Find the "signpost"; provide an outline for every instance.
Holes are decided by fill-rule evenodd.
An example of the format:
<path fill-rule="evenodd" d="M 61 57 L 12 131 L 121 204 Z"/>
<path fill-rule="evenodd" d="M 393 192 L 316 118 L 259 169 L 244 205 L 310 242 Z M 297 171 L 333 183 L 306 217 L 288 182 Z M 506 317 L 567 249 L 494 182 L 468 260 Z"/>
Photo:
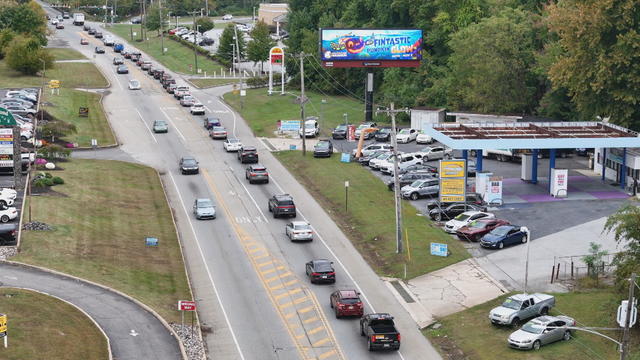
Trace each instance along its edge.
<path fill-rule="evenodd" d="M 56 93 L 59 95 L 59 89 L 61 85 L 61 82 L 58 80 L 50 80 L 49 83 L 49 87 L 51 90 L 52 96 L 55 92 Z"/>
<path fill-rule="evenodd" d="M 440 191 L 439 195 L 441 203 L 458 202 L 466 202 L 466 177 L 467 173 L 466 166 L 466 160 L 462 159 L 456 159 L 454 160 L 441 160 L 440 163 L 439 175 L 440 185 Z"/>
<path fill-rule="evenodd" d="M 281 95 L 285 95 L 284 87 L 285 81 L 284 77 L 285 75 L 284 50 L 280 47 L 275 46 L 271 48 L 269 52 L 269 84 L 268 93 L 270 96 L 273 92 L 273 64 L 281 65 Z"/>
<path fill-rule="evenodd" d="M 181 321 L 183 329 L 184 327 L 184 313 L 185 311 L 192 312 L 192 323 L 191 325 L 192 335 L 193 337 L 194 317 L 193 312 L 197 311 L 196 310 L 196 305 L 195 301 L 182 300 L 178 300 L 178 309 L 181 313 Z"/>

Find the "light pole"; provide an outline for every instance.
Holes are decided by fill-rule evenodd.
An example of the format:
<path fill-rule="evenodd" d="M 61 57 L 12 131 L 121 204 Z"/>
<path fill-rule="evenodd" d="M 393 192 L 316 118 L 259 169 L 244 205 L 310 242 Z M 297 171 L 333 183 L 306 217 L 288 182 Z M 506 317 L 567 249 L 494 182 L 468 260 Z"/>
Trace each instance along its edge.
<path fill-rule="evenodd" d="M 348 115 L 347 113 L 343 113 L 344 122 L 345 126 L 348 125 Z"/>
<path fill-rule="evenodd" d="M 530 242 L 531 240 L 530 235 L 530 231 L 527 227 L 523 226 L 520 229 L 521 232 L 525 233 L 527 243 L 526 250 L 525 271 L 524 290 L 524 294 L 527 295 L 528 278 L 529 256 Z"/>
<path fill-rule="evenodd" d="M 323 105 L 327 103 L 327 101 L 326 99 L 322 99 L 321 101 L 320 108 L 320 124 L 319 124 L 321 129 L 323 129 L 324 116 L 323 115 L 324 111 L 323 110 Z"/>

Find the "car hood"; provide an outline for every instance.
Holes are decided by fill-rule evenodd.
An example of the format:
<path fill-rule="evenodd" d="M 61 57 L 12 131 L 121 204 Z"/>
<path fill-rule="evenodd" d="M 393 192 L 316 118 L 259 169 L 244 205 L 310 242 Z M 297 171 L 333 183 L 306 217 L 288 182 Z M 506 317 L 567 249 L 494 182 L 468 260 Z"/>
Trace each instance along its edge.
<path fill-rule="evenodd" d="M 211 215 L 215 214 L 215 208 L 213 207 L 208 207 L 204 208 L 197 208 L 197 213 L 203 215 Z"/>
<path fill-rule="evenodd" d="M 466 234 L 474 234 L 481 233 L 486 229 L 478 228 L 471 228 L 467 226 L 464 226 L 460 228 L 459 227 L 458 232 Z"/>
<path fill-rule="evenodd" d="M 336 133 L 345 133 L 348 131 L 344 129 L 335 129 L 331 132 Z"/>
<path fill-rule="evenodd" d="M 514 332 L 509 336 L 509 339 L 519 342 L 528 341 L 532 341 L 536 340 L 539 335 L 540 334 L 536 334 L 530 333 L 522 330 L 518 330 Z"/>
<path fill-rule="evenodd" d="M 419 189 L 408 185 L 401 187 L 401 192 L 405 192 L 416 191 Z"/>
<path fill-rule="evenodd" d="M 484 235 L 482 239 L 482 241 L 493 243 L 497 242 L 503 239 L 503 236 L 499 236 L 489 233 L 485 235 Z"/>
<path fill-rule="evenodd" d="M 497 315 L 501 317 L 509 316 L 516 312 L 516 310 L 511 309 L 501 306 L 500 306 L 491 310 L 490 313 L 492 315 Z"/>
<path fill-rule="evenodd" d="M 459 228 L 466 225 L 466 222 L 459 221 L 454 219 L 447 221 L 446 226 L 450 226 L 454 228 Z"/>

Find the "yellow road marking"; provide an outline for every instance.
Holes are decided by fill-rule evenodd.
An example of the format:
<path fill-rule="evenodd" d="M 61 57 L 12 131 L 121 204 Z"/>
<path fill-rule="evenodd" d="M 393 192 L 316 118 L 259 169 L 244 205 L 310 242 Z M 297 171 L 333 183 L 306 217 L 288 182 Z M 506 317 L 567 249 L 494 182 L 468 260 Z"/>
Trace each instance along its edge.
<path fill-rule="evenodd" d="M 297 305 L 298 304 L 299 304 L 308 300 L 308 297 L 306 296 L 299 298 L 293 301 L 293 303 Z"/>
<path fill-rule="evenodd" d="M 316 342 L 312 344 L 312 347 L 318 347 L 330 341 L 330 338 L 328 337 L 325 338 Z"/>
<path fill-rule="evenodd" d="M 324 353 L 319 356 L 319 359 L 324 359 L 328 357 L 336 354 L 336 351 L 337 350 L 333 349 L 329 351 Z"/>
<path fill-rule="evenodd" d="M 256 247 L 247 251 L 250 251 L 248 252 L 252 254 L 259 251 L 263 251 L 265 249 L 261 247 Z"/>
<path fill-rule="evenodd" d="M 259 262 L 258 267 L 264 267 L 268 265 L 273 264 L 273 261 L 268 261 L 270 262 L 260 263 Z"/>
<path fill-rule="evenodd" d="M 284 286 L 289 286 L 297 282 L 297 280 L 293 279 L 295 280 L 292 280 L 288 282 L 284 283 Z"/>
<path fill-rule="evenodd" d="M 271 256 L 267 253 L 257 256 L 253 257 L 254 260 L 256 260 L 268 257 Z"/>
<path fill-rule="evenodd" d="M 319 326 L 307 332 L 307 334 L 312 335 L 325 329 L 325 327 L 323 326 Z"/>
<path fill-rule="evenodd" d="M 313 306 L 309 306 L 299 310 L 298 312 L 302 314 L 310 311 L 313 310 L 314 307 Z"/>
<path fill-rule="evenodd" d="M 291 312 L 293 313 L 289 313 L 284 316 L 286 320 L 287 319 L 291 319 L 290 318 L 295 316 L 296 314 L 296 312 Z"/>
<path fill-rule="evenodd" d="M 297 288 L 290 291 L 288 291 L 282 294 L 278 295 L 273 298 L 276 300 L 278 300 L 289 295 L 293 295 L 297 293 L 303 291 L 299 288 Z"/>
<path fill-rule="evenodd" d="M 306 324 L 309 323 L 314 322 L 319 320 L 320 319 L 316 316 L 313 317 L 305 320 L 302 322 Z"/>
<path fill-rule="evenodd" d="M 278 270 L 282 270 L 286 268 L 283 266 L 279 266 L 268 270 L 267 270 L 260 272 L 263 274 L 261 275 L 265 275 L 274 272 Z"/>

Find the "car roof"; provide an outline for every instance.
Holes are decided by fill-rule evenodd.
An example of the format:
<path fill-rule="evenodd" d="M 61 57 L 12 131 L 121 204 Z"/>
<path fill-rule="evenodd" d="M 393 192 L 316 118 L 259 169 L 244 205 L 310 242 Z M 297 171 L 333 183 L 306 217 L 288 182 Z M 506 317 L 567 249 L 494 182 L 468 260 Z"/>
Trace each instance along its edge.
<path fill-rule="evenodd" d="M 339 293 L 342 298 L 359 298 L 357 291 L 353 290 L 339 290 Z"/>
<path fill-rule="evenodd" d="M 311 261 L 313 262 L 311 263 L 316 264 L 329 264 L 332 262 L 326 259 L 315 259 Z"/>
<path fill-rule="evenodd" d="M 291 195 L 289 194 L 277 194 L 279 195 L 274 195 L 274 198 L 277 200 L 291 200 L 293 199 Z"/>
<path fill-rule="evenodd" d="M 244 146 L 243 149 L 245 151 L 252 151 L 257 150 L 255 146 Z"/>
<path fill-rule="evenodd" d="M 304 221 L 292 221 L 291 224 L 295 226 L 299 226 L 306 225 L 310 226 L 310 224 L 308 222 Z"/>
<path fill-rule="evenodd" d="M 252 169 L 261 170 L 263 169 L 266 170 L 266 167 L 262 165 L 258 164 L 254 164 L 250 165 L 251 170 Z"/>
<path fill-rule="evenodd" d="M 197 198 L 196 201 L 198 202 L 207 201 L 211 202 L 213 201 L 209 198 Z"/>
<path fill-rule="evenodd" d="M 184 156 L 183 155 L 182 160 L 194 160 L 196 159 L 192 156 Z"/>

